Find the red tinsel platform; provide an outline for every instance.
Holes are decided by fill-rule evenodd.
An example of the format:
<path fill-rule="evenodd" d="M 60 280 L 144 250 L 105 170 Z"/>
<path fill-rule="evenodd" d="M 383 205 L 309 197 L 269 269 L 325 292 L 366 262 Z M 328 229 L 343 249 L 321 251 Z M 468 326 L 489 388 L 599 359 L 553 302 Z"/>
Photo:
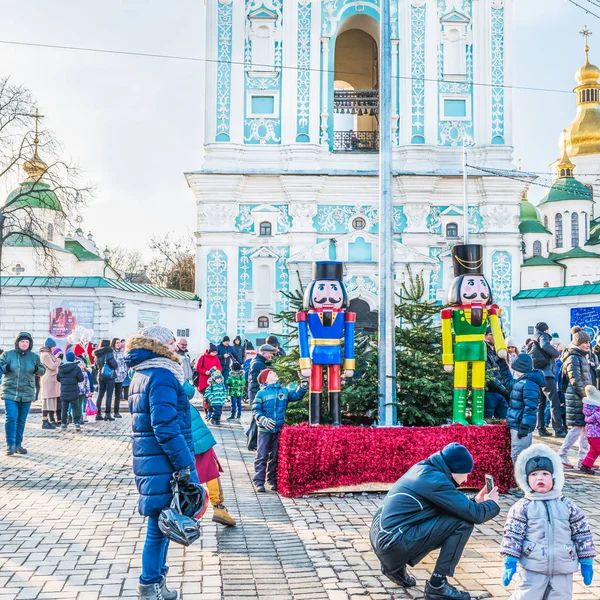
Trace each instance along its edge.
<path fill-rule="evenodd" d="M 492 474 L 501 494 L 516 486 L 510 454 L 510 434 L 506 425 L 468 426 L 456 425 L 437 427 L 409 428 L 384 428 L 342 427 L 297 425 L 284 427 L 280 439 L 278 474 L 278 485 L 279 493 L 289 498 L 333 487 L 350 486 L 375 482 L 384 483 L 393 483 L 413 465 L 440 450 L 450 442 L 458 442 L 466 446 L 474 457 L 475 467 L 466 484 L 467 487 L 483 488 L 485 474 Z"/>

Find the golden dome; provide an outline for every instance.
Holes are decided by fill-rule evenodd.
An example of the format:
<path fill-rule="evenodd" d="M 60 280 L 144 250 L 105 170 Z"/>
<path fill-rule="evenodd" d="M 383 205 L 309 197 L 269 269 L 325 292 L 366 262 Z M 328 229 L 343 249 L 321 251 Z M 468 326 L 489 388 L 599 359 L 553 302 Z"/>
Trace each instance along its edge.
<path fill-rule="evenodd" d="M 596 84 L 600 76 L 600 69 L 596 66 L 590 63 L 587 52 L 586 53 L 586 61 L 584 65 L 578 69 L 575 76 L 578 86 L 590 84 Z"/>
<path fill-rule="evenodd" d="M 565 141 L 562 145 L 561 154 L 564 149 L 571 158 L 583 155 L 600 154 L 600 85 L 597 81 L 600 77 L 600 69 L 589 62 L 589 47 L 587 43 L 587 37 L 591 34 L 586 27 L 582 33 L 586 39 L 585 52 L 586 56 L 585 63 L 576 73 L 577 86 L 574 90 L 577 98 L 577 115 L 567 130 L 565 137 Z"/>

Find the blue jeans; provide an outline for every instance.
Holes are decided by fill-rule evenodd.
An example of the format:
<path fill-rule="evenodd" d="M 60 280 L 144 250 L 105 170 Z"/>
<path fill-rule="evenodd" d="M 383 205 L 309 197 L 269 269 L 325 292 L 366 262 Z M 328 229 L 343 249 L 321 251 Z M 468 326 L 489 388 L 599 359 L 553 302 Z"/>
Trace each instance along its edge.
<path fill-rule="evenodd" d="M 503 395 L 497 392 L 490 391 L 486 391 L 484 398 L 484 418 L 489 419 L 493 418 L 500 419 L 505 419 L 508 409 L 508 404 Z"/>
<path fill-rule="evenodd" d="M 168 570 L 166 563 L 169 541 L 161 532 L 158 525 L 158 515 L 148 517 L 146 538 L 142 554 L 142 573 L 139 579 L 140 584 L 146 585 L 154 583 L 159 583 Z"/>
<path fill-rule="evenodd" d="M 30 408 L 32 402 L 18 402 L 11 400 L 5 399 L 5 410 L 6 414 L 5 431 L 7 446 L 21 446 L 23 439 L 23 435 L 26 421 Z"/>
<path fill-rule="evenodd" d="M 222 415 L 223 405 L 214 405 L 216 406 L 212 406 L 212 420 L 217 421 L 215 422 L 219 423 Z"/>
<path fill-rule="evenodd" d="M 255 474 L 253 480 L 256 486 L 264 486 L 266 477 L 270 485 L 277 485 L 277 479 L 278 453 L 280 432 L 272 433 L 259 431 L 258 436 L 258 444 L 256 457 L 254 466 L 255 470 Z"/>
<path fill-rule="evenodd" d="M 242 397 L 231 397 L 231 418 L 240 418 L 242 411 Z"/>

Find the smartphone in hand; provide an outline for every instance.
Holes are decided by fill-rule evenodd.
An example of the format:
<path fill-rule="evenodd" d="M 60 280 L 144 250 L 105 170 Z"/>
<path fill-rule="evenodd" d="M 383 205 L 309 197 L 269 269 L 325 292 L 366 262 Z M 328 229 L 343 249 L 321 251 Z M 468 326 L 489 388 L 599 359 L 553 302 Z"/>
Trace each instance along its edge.
<path fill-rule="evenodd" d="M 495 486 L 494 479 L 492 475 L 486 474 L 485 477 L 485 481 L 487 492 L 488 493 L 490 493 Z"/>

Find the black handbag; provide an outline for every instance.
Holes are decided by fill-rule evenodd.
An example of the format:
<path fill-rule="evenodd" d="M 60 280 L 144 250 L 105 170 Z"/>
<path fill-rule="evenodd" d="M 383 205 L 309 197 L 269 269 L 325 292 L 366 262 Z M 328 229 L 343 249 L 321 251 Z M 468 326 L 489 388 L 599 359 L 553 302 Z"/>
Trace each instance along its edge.
<path fill-rule="evenodd" d="M 246 432 L 247 442 L 247 449 L 250 451 L 256 451 L 257 447 L 258 427 L 255 419 L 253 417 L 250 425 Z"/>

